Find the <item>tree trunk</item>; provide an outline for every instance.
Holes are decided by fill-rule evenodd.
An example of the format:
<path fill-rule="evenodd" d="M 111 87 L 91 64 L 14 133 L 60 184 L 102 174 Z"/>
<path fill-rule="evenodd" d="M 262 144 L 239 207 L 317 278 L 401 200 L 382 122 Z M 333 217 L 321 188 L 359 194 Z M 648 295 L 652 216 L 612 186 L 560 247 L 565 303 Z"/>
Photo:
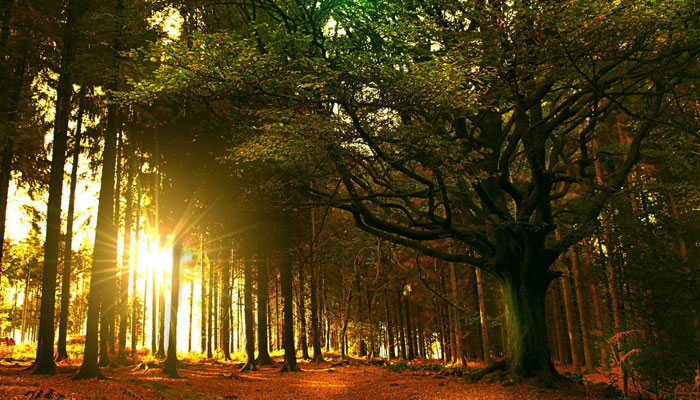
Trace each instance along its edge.
<path fill-rule="evenodd" d="M 222 297 L 221 301 L 222 307 L 222 346 L 225 360 L 231 360 L 230 351 L 230 317 L 231 299 L 229 294 L 230 286 L 230 276 L 231 260 L 223 256 L 223 249 L 220 253 L 222 260 Z"/>
<path fill-rule="evenodd" d="M 302 360 L 308 360 L 311 358 L 308 352 L 308 344 L 307 339 L 305 298 L 304 268 L 304 263 L 299 263 L 298 272 L 298 278 L 299 284 L 298 295 L 299 299 L 298 304 L 298 318 L 300 323 L 299 338 L 298 338 L 302 351 Z"/>
<path fill-rule="evenodd" d="M 136 217 L 134 227 L 135 236 L 134 245 L 133 269 L 132 284 L 132 325 L 131 329 L 132 333 L 131 340 L 131 355 L 132 359 L 135 357 L 137 345 L 137 340 L 138 336 L 137 332 L 137 321 L 140 316 L 139 311 L 140 307 L 138 307 L 137 280 L 138 257 L 141 210 L 141 197 L 140 174 L 141 167 L 139 161 L 137 160 L 136 189 L 137 187 L 136 204 Z M 144 306 L 145 307 L 145 297 L 146 289 L 144 286 Z M 144 282 L 147 282 L 146 276 L 144 274 Z M 142 323 L 145 323 L 145 317 Z M 141 331 L 142 337 L 144 332 Z M 143 338 L 142 340 L 142 347 L 143 345 Z M 145 314 L 145 308 L 144 309 L 144 316 Z"/>
<path fill-rule="evenodd" d="M 247 359 L 245 364 L 240 371 L 257 370 L 255 359 L 255 344 L 253 315 L 252 282 L 252 256 L 248 254 L 245 258 L 244 280 L 244 309 L 245 319 L 246 353 Z"/>
<path fill-rule="evenodd" d="M 574 289 L 578 307 L 582 342 L 583 346 L 585 367 L 587 372 L 591 373 L 595 371 L 595 365 L 590 345 L 588 325 L 585 313 L 584 299 L 580 279 L 580 273 L 577 255 L 574 247 L 570 247 L 571 266 L 574 283 Z"/>
<path fill-rule="evenodd" d="M 291 231 L 291 216 L 288 211 L 283 211 L 281 219 L 282 240 L 281 241 L 281 260 L 280 264 L 281 286 L 282 295 L 284 300 L 284 336 L 283 340 L 284 348 L 284 362 L 281 371 L 284 372 L 300 371 L 296 359 L 296 350 L 294 344 L 293 300 L 292 273 L 292 262 L 290 252 L 292 232 Z"/>
<path fill-rule="evenodd" d="M 454 344 L 452 348 L 453 350 L 453 364 L 460 366 L 464 366 L 464 355 L 462 335 L 462 328 L 460 315 L 459 311 L 452 307 L 448 310 L 452 313 L 453 325 L 452 340 Z M 452 301 L 456 303 L 458 298 L 457 282 L 454 263 L 449 263 L 450 269 L 450 280 Z"/>
<path fill-rule="evenodd" d="M 505 362 L 505 367 L 512 377 L 516 379 L 534 377 L 546 382 L 556 380 L 559 376 L 551 361 L 547 338 L 545 318 L 545 294 L 553 275 L 547 268 L 520 266 L 514 266 L 498 276 L 502 289 L 506 313 L 507 347 Z"/>
<path fill-rule="evenodd" d="M 387 292 L 385 287 L 384 291 L 385 303 L 386 329 L 387 331 L 387 358 L 390 359 L 396 357 L 394 345 L 394 341 L 392 325 L 391 317 L 390 313 L 389 300 Z"/>
<path fill-rule="evenodd" d="M 122 261 L 120 291 L 119 327 L 118 348 L 119 360 L 123 360 L 125 356 L 126 337 L 128 322 L 128 293 L 130 264 L 131 236 L 133 208 L 132 200 L 133 196 L 133 181 L 135 173 L 135 168 L 133 147 L 130 145 L 131 150 L 128 159 L 128 171 L 127 184 L 125 198 L 126 203 L 124 225 L 124 240 Z"/>
<path fill-rule="evenodd" d="M 4 253 L 4 245 L 6 222 L 6 215 L 9 192 L 9 188 L 12 172 L 12 161 L 14 154 L 14 141 L 8 137 L 2 151 L 2 157 L 0 167 L 0 265 L 1 267 Z"/>
<path fill-rule="evenodd" d="M 603 368 L 607 368 L 607 350 L 606 352 L 607 344 L 603 337 L 603 328 L 602 315 L 598 295 L 596 283 L 590 283 L 591 297 L 593 301 L 593 306 L 596 328 L 600 336 L 600 363 Z M 584 258 L 585 266 L 588 271 L 592 271 L 593 265 L 591 254 L 586 240 L 583 241 Z"/>
<path fill-rule="evenodd" d="M 564 344 L 562 337 L 559 296 L 559 291 L 556 283 L 552 283 L 551 294 L 553 312 L 553 316 L 555 331 L 555 336 L 557 347 L 558 359 L 559 363 L 564 364 L 568 361 L 567 360 Z"/>
<path fill-rule="evenodd" d="M 116 115 L 116 105 L 108 105 L 107 124 L 103 154 L 103 164 L 99 200 L 93 257 L 92 272 L 90 280 L 90 289 L 88 297 L 86 330 L 83 362 L 76 376 L 79 379 L 86 379 L 102 377 L 98 367 L 98 341 L 103 287 L 109 274 L 109 269 L 115 265 L 116 244 L 116 232 L 113 222 L 114 182 L 116 157 L 116 138 L 117 134 Z"/>
<path fill-rule="evenodd" d="M 268 325 L 268 319 L 267 306 L 269 294 L 268 287 L 268 261 L 265 253 L 261 251 L 258 263 L 258 284 L 257 299 L 258 323 L 257 327 L 258 349 L 258 357 L 256 361 L 257 365 L 273 365 L 274 363 L 269 354 L 268 350 L 269 346 L 267 333 Z"/>
<path fill-rule="evenodd" d="M 177 369 L 178 364 L 177 353 L 177 321 L 179 302 L 180 270 L 180 262 L 183 244 L 181 238 L 175 238 L 172 253 L 171 293 L 169 327 L 169 338 L 167 354 L 164 364 L 163 374 L 171 378 L 178 378 Z"/>
<path fill-rule="evenodd" d="M 321 343 L 319 320 L 317 281 L 318 274 L 314 264 L 312 262 L 310 266 L 312 272 L 310 277 L 311 305 L 311 321 L 312 343 L 314 355 L 312 361 L 312 362 L 319 363 L 324 361 L 322 352 Z"/>
<path fill-rule="evenodd" d="M 201 312 L 200 316 L 201 320 L 200 326 L 201 330 L 201 352 L 204 353 L 207 351 L 207 317 L 208 315 L 206 306 L 207 302 L 206 269 L 204 259 L 205 255 L 204 250 L 204 234 L 200 233 L 200 255 L 201 277 Z"/>
<path fill-rule="evenodd" d="M 22 321 L 20 337 L 20 343 L 23 344 L 25 343 L 25 336 L 27 325 L 27 314 L 29 302 L 30 286 L 30 277 L 31 266 L 35 261 L 34 259 L 27 264 L 27 272 L 25 280 L 25 287 L 23 304 Z"/>
<path fill-rule="evenodd" d="M 115 255 L 116 264 L 110 269 L 109 280 L 109 284 L 105 285 L 110 301 L 106 314 L 108 315 L 105 339 L 107 343 L 105 347 L 105 352 L 100 354 L 100 366 L 106 366 L 110 364 L 108 356 L 108 352 L 113 354 L 117 353 L 116 326 L 118 311 L 120 308 L 120 289 L 119 285 L 118 274 L 120 267 L 118 263 L 118 254 Z M 115 237 L 118 242 L 120 228 L 121 214 L 121 182 L 122 174 L 121 169 L 122 161 L 123 145 L 122 130 L 118 128 L 116 168 L 114 214 Z M 105 297 L 103 294 L 103 302 Z"/>
<path fill-rule="evenodd" d="M 491 364 L 494 359 L 489 336 L 489 323 L 488 318 L 486 315 L 485 292 L 484 292 L 482 272 L 480 268 L 475 268 L 478 298 L 481 329 L 484 360 L 487 364 Z"/>
<path fill-rule="evenodd" d="M 49 188 L 46 223 L 46 236 L 44 250 L 44 264 L 42 281 L 40 321 L 37 354 L 33 374 L 55 374 L 54 349 L 54 326 L 56 282 L 61 222 L 61 201 L 63 189 L 63 179 L 66 157 L 67 133 L 71 110 L 72 78 L 69 67 L 73 63 L 74 57 L 75 28 L 77 15 L 79 11 L 75 0 L 69 0 L 66 7 L 66 22 L 63 33 L 63 44 L 60 71 L 58 80 L 51 164 L 50 169 Z"/>
<path fill-rule="evenodd" d="M 156 353 L 156 357 L 161 358 L 165 357 L 166 355 L 164 344 L 165 333 L 165 287 L 166 289 L 165 280 L 165 276 L 161 274 L 161 285 L 159 285 L 158 298 L 158 307 L 159 311 L 158 318 L 158 348 Z M 160 243 L 157 248 L 160 250 Z"/>
<path fill-rule="evenodd" d="M 213 260 L 210 253 L 208 253 L 209 257 L 209 271 L 208 290 L 207 313 L 207 358 L 211 359 L 213 356 L 213 332 L 214 328 L 213 321 L 213 310 L 214 308 L 213 303 L 214 281 Z"/>
<path fill-rule="evenodd" d="M 151 313 L 151 354 L 155 355 L 157 348 L 157 302 L 158 284 L 157 279 L 156 268 L 152 266 L 152 290 L 151 302 L 152 306 Z"/>
<path fill-rule="evenodd" d="M 409 361 L 415 359 L 414 339 L 414 335 L 413 328 L 411 324 L 410 315 L 410 306 L 408 296 L 403 300 L 405 317 L 406 331 L 406 339 L 408 343 L 408 352 L 407 357 Z"/>
<path fill-rule="evenodd" d="M 581 367 L 577 349 L 578 337 L 575 325 L 575 320 L 572 302 L 573 301 L 568 275 L 561 278 L 563 292 L 565 311 L 566 316 L 570 350 L 574 372 L 575 374 L 579 374 Z"/>
<path fill-rule="evenodd" d="M 59 332 L 56 361 L 58 361 L 68 358 L 66 346 L 67 336 L 68 311 L 70 300 L 70 280 L 72 261 L 72 244 L 75 202 L 75 195 L 77 183 L 77 174 L 79 158 L 81 151 L 81 136 L 83 112 L 82 95 L 81 96 L 81 103 L 79 107 L 76 127 L 75 131 L 70 180 L 69 204 L 66 222 L 66 230 L 64 244 L 64 261 L 61 288 L 61 293 L 59 321 Z"/>
<path fill-rule="evenodd" d="M 397 288 L 397 310 L 398 320 L 399 342 L 400 358 L 404 360 L 407 358 L 406 346 L 404 328 L 403 306 L 401 300 L 402 294 L 400 288 Z"/>
<path fill-rule="evenodd" d="M 190 299 L 188 330 L 188 353 L 192 351 L 192 324 L 193 316 L 194 294 L 194 278 L 190 282 L 190 294 L 189 301 Z"/>

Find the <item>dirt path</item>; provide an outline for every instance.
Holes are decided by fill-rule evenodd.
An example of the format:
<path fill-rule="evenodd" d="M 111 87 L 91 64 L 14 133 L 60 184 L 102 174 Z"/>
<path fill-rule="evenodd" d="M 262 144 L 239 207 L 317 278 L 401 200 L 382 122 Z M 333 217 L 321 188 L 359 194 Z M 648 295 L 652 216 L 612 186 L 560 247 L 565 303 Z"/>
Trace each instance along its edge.
<path fill-rule="evenodd" d="M 74 365 L 61 365 L 57 375 L 52 377 L 37 377 L 22 371 L 20 365 L 0 366 L 0 399 L 229 399 L 365 399 L 369 400 L 390 399 L 412 400 L 425 399 L 557 399 L 566 400 L 589 399 L 583 391 L 577 394 L 565 393 L 560 391 L 542 390 L 523 385 L 503 386 L 499 384 L 467 383 L 457 377 L 447 377 L 425 372 L 410 372 L 396 373 L 380 367 L 361 365 L 340 366 L 331 368 L 329 363 L 317 365 L 299 363 L 304 372 L 294 373 L 280 373 L 278 367 L 265 367 L 256 372 L 236 373 L 233 364 L 198 364 L 184 365 L 181 369 L 181 379 L 172 380 L 161 377 L 159 369 L 133 371 L 131 367 L 107 368 L 103 370 L 108 380 L 71 381 L 71 377 L 78 368 Z"/>

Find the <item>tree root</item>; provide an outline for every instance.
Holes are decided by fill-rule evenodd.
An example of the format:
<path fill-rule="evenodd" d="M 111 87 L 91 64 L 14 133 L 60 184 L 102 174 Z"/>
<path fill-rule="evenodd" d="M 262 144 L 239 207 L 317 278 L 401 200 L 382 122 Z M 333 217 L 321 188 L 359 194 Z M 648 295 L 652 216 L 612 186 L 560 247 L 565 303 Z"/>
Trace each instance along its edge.
<path fill-rule="evenodd" d="M 564 385 L 572 384 L 576 384 L 576 382 L 561 375 L 554 371 L 554 373 L 544 373 L 528 376 L 513 370 L 503 360 L 492 363 L 485 368 L 466 375 L 466 379 L 471 382 L 482 381 L 489 383 L 501 383 L 504 385 L 510 385 L 520 383 L 524 383 L 535 387 L 551 389 Z"/>
<path fill-rule="evenodd" d="M 276 362 L 268 355 L 262 355 L 264 356 L 259 356 L 256 360 L 256 364 L 260 366 L 268 366 L 272 365 L 272 366 L 276 365 Z"/>
<path fill-rule="evenodd" d="M 285 361 L 280 371 L 281 372 L 301 372 L 301 370 L 297 364 L 293 365 L 293 366 L 289 363 Z"/>
<path fill-rule="evenodd" d="M 257 371 L 257 367 L 255 362 L 246 362 L 240 369 L 239 371 L 243 372 L 248 371 Z"/>

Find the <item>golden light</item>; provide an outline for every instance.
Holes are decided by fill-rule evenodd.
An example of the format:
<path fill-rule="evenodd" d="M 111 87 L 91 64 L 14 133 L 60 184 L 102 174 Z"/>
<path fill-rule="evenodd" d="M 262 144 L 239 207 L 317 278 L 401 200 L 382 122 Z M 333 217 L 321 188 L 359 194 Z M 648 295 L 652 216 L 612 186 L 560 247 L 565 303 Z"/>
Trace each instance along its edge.
<path fill-rule="evenodd" d="M 169 276 L 172 265 L 172 248 L 168 245 L 159 248 L 153 239 L 149 240 L 144 240 L 139 242 L 139 252 L 137 270 L 137 274 L 142 275 L 146 273 L 152 273 L 155 271 L 159 279 L 164 276 Z"/>

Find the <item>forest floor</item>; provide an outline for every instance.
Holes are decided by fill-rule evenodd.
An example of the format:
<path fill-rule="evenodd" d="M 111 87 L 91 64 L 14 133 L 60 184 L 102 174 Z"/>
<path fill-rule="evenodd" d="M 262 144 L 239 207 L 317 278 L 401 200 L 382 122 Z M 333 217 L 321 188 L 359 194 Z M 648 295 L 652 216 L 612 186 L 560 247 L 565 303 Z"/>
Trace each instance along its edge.
<path fill-rule="evenodd" d="M 102 368 L 106 380 L 75 381 L 71 379 L 79 367 L 79 360 L 73 359 L 58 363 L 57 374 L 53 376 L 35 376 L 24 370 L 30 363 L 6 358 L 0 361 L 0 399 L 109 399 L 345 399 L 400 399 L 404 400 L 433 399 L 551 399 L 572 400 L 605 398 L 604 385 L 587 386 L 575 385 L 562 389 L 541 389 L 523 384 L 504 385 L 499 383 L 467 383 L 463 378 L 424 370 L 408 370 L 397 372 L 359 360 L 352 360 L 346 364 L 333 361 L 317 364 L 300 361 L 301 373 L 280 373 L 279 366 L 265 366 L 254 372 L 237 372 L 241 362 L 200 361 L 180 363 L 180 379 L 168 379 L 161 374 L 161 368 L 138 369 L 132 365 Z M 281 357 L 273 357 L 280 363 Z"/>

